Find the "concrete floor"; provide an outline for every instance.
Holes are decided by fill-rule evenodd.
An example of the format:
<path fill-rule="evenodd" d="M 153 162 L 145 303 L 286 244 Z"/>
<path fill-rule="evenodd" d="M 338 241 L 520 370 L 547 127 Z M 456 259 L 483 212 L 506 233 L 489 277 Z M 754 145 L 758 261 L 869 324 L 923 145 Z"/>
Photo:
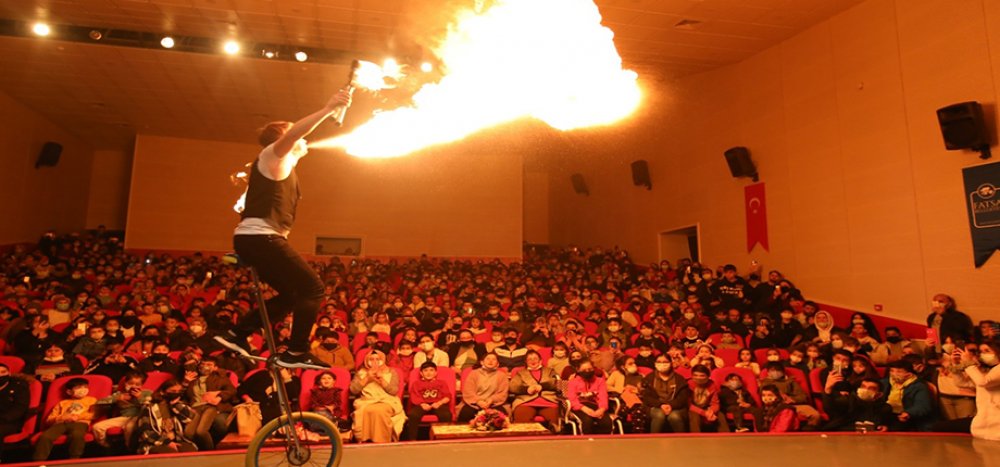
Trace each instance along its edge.
<path fill-rule="evenodd" d="M 687 436 L 571 437 L 500 439 L 459 442 L 426 442 L 385 445 L 350 445 L 346 447 L 341 467 L 393 466 L 398 467 L 431 467 L 452 466 L 475 467 L 485 460 L 493 467 L 582 467 L 699 466 L 769 467 L 786 465 L 795 467 L 828 466 L 862 467 L 871 466 L 1000 467 L 1000 442 L 977 440 L 967 436 L 842 435 L 799 434 L 783 436 L 756 435 L 722 436 L 705 435 Z M 83 460 L 72 464 L 76 466 L 111 466 L 140 465 L 144 467 L 228 467 L 243 464 L 243 453 L 229 452 L 160 458 Z"/>

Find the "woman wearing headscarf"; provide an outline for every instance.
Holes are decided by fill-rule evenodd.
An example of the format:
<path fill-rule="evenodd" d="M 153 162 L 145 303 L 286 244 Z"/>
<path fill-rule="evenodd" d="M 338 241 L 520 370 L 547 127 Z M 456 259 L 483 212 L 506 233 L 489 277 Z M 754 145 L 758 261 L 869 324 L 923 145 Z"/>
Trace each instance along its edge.
<path fill-rule="evenodd" d="M 356 440 L 360 442 L 387 443 L 398 439 L 406 420 L 406 415 L 398 395 L 401 382 L 396 371 L 385 365 L 385 354 L 379 350 L 372 350 L 365 358 L 364 367 L 357 372 L 349 387 L 350 392 L 357 397 L 354 403 L 354 432 Z"/>
<path fill-rule="evenodd" d="M 816 343 L 821 345 L 830 343 L 833 333 L 843 331 L 834 325 L 834 321 L 832 316 L 828 311 L 820 310 L 814 316 L 814 320 L 812 325 L 807 327 L 803 334 L 803 341 Z"/>

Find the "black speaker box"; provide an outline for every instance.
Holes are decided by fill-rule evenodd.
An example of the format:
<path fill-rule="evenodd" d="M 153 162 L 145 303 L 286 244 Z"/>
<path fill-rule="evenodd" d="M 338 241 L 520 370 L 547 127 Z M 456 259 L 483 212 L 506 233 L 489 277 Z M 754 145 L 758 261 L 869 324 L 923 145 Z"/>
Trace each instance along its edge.
<path fill-rule="evenodd" d="M 582 174 L 577 173 L 571 175 L 571 181 L 575 192 L 579 194 L 589 195 L 589 191 L 585 182 L 584 178 Z"/>
<path fill-rule="evenodd" d="M 638 160 L 631 163 L 631 167 L 633 183 L 636 186 L 645 186 L 648 190 L 652 188 L 648 164 L 646 160 Z"/>
<path fill-rule="evenodd" d="M 961 102 L 937 110 L 937 116 L 947 150 L 974 149 L 978 150 L 989 146 L 989 137 L 987 133 L 982 106 L 977 102 Z"/>
<path fill-rule="evenodd" d="M 36 161 L 35 167 L 36 169 L 43 166 L 53 167 L 57 165 L 63 148 L 61 144 L 53 142 L 46 142 L 43 146 Z"/>
<path fill-rule="evenodd" d="M 733 177 L 751 177 L 754 181 L 758 181 L 758 172 L 750 156 L 748 149 L 744 147 L 732 147 L 724 153 L 730 172 Z"/>

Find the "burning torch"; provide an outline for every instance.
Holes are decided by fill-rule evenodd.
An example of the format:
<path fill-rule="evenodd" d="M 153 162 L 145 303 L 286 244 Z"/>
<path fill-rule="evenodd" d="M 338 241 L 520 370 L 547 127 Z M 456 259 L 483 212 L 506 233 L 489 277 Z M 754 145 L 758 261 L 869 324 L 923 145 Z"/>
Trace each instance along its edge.
<path fill-rule="evenodd" d="M 348 82 L 344 89 L 353 96 L 353 92 L 356 86 L 357 72 L 361 65 L 359 60 L 356 59 L 352 61 Z M 336 123 L 338 126 L 342 126 L 346 114 L 347 108 L 346 106 L 337 109 L 331 117 Z"/>

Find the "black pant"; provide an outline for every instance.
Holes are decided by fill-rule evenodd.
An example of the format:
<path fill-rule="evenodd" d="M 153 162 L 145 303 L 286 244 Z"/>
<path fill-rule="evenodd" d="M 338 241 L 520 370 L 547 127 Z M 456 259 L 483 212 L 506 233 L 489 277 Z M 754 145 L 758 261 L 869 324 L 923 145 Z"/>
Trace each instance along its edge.
<path fill-rule="evenodd" d="M 272 325 L 286 316 L 290 312 L 294 315 L 289 350 L 297 352 L 303 352 L 308 350 L 310 330 L 315 323 L 324 294 L 324 285 L 319 276 L 296 251 L 292 249 L 285 238 L 277 235 L 235 235 L 234 240 L 234 250 L 245 263 L 255 268 L 260 278 L 278 292 L 277 296 L 265 302 Z M 263 319 L 258 312 L 249 312 L 241 319 L 235 331 L 241 338 L 261 329 Z"/>
<path fill-rule="evenodd" d="M 572 412 L 581 420 L 581 430 L 583 434 L 611 434 L 613 427 L 613 423 L 608 413 L 605 413 L 601 418 L 595 418 L 588 415 L 581 410 Z"/>
<path fill-rule="evenodd" d="M 451 413 L 447 403 L 438 408 L 430 411 L 425 410 L 418 405 L 411 407 L 407 413 L 407 421 L 404 427 L 402 440 L 409 441 L 416 440 L 418 437 L 419 428 L 421 420 L 424 415 L 432 414 L 437 416 L 439 422 L 451 422 Z"/>

